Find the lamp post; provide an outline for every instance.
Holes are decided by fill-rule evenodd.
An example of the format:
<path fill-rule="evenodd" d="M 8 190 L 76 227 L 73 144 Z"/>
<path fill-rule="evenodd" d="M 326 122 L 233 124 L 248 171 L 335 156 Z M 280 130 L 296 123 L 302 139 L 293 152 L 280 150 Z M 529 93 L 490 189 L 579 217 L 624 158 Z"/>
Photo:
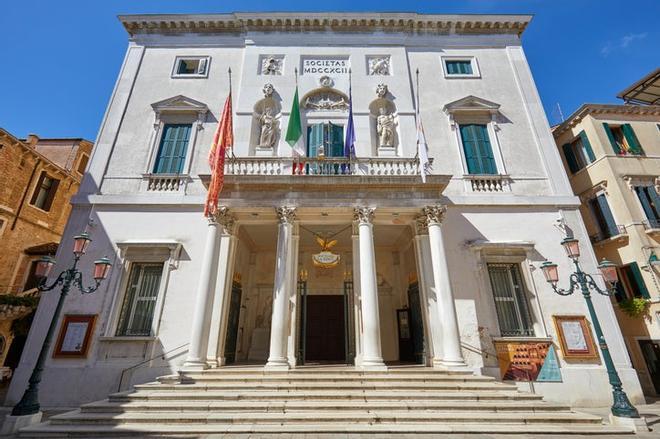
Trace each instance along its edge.
<path fill-rule="evenodd" d="M 564 296 L 571 295 L 579 288 L 586 302 L 607 371 L 613 395 L 613 404 L 610 410 L 614 416 L 629 418 L 639 418 L 638 410 L 632 405 L 622 387 L 622 383 L 616 370 L 591 299 L 591 290 L 608 297 L 616 292 L 615 285 L 618 281 L 617 271 L 614 264 L 604 259 L 598 266 L 598 268 L 606 282 L 608 287 L 605 291 L 599 288 L 591 275 L 583 272 L 579 263 L 580 250 L 578 240 L 568 236 L 561 243 L 569 258 L 574 262 L 575 272 L 570 275 L 570 283 L 568 289 L 557 288 L 558 278 L 558 272 L 557 265 L 549 261 L 544 262 L 541 267 L 547 282 L 551 284 L 555 293 Z"/>
<path fill-rule="evenodd" d="M 50 291 L 61 284 L 61 291 L 56 308 L 49 326 L 47 334 L 42 346 L 36 363 L 29 379 L 29 384 L 18 404 L 12 409 L 11 416 L 20 416 L 33 415 L 39 412 L 40 408 L 38 397 L 39 385 L 43 368 L 62 308 L 63 304 L 72 284 L 76 285 L 82 293 L 92 293 L 97 290 L 102 281 L 107 278 L 112 265 L 108 259 L 104 257 L 94 262 L 95 267 L 93 275 L 95 282 L 94 286 L 87 288 L 83 287 L 82 273 L 76 268 L 81 257 L 86 251 L 91 240 L 88 233 L 84 232 L 74 238 L 74 262 L 70 268 L 61 272 L 55 281 L 50 285 L 46 285 L 46 280 L 55 263 L 54 259 L 46 256 L 42 257 L 37 263 L 35 274 L 40 280 L 38 287 L 40 292 Z"/>

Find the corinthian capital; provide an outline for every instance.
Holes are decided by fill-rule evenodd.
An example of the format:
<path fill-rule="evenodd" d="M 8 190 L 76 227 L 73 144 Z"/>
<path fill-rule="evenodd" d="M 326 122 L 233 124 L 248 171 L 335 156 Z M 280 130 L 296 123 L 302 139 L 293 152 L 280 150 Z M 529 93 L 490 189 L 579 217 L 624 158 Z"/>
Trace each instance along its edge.
<path fill-rule="evenodd" d="M 416 234 L 419 235 L 427 234 L 428 232 L 428 224 L 426 215 L 422 214 L 415 218 L 415 222 L 414 223 Z"/>
<path fill-rule="evenodd" d="M 228 207 L 224 206 L 220 206 L 209 214 L 207 218 L 210 224 L 216 224 L 220 225 L 223 229 L 224 233 L 232 234 L 234 230 L 235 218 L 231 215 Z"/>
<path fill-rule="evenodd" d="M 283 206 L 276 208 L 276 213 L 278 217 L 279 224 L 292 224 L 296 217 L 295 213 L 296 211 L 296 207 L 290 206 Z"/>
<path fill-rule="evenodd" d="M 370 224 L 373 220 L 375 211 L 375 207 L 359 206 L 354 208 L 354 220 L 361 224 Z"/>
<path fill-rule="evenodd" d="M 425 218 L 428 225 L 436 224 L 440 224 L 443 220 L 446 212 L 446 206 L 440 205 L 430 205 L 423 208 L 422 214 Z"/>

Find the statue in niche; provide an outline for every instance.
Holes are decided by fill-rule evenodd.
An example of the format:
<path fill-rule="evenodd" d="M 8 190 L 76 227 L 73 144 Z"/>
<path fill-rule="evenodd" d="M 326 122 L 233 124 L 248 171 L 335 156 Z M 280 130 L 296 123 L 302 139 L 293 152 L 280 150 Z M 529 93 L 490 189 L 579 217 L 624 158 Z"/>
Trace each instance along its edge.
<path fill-rule="evenodd" d="M 259 119 L 261 126 L 261 130 L 259 144 L 258 146 L 263 147 L 274 147 L 278 132 L 277 124 L 277 120 L 273 114 L 273 109 L 267 106 L 264 110 Z"/>
<path fill-rule="evenodd" d="M 378 141 L 379 147 L 390 147 L 394 146 L 394 139 L 395 119 L 394 115 L 387 113 L 387 109 L 384 107 L 379 108 L 379 114 L 377 118 L 377 131 L 379 142 Z"/>
<path fill-rule="evenodd" d="M 274 91 L 274 86 L 270 83 L 266 83 L 263 88 L 262 91 L 264 95 L 264 98 L 272 98 Z"/>
<path fill-rule="evenodd" d="M 378 98 L 384 99 L 388 93 L 388 88 L 386 84 L 380 83 L 382 84 L 378 84 L 376 92 Z"/>

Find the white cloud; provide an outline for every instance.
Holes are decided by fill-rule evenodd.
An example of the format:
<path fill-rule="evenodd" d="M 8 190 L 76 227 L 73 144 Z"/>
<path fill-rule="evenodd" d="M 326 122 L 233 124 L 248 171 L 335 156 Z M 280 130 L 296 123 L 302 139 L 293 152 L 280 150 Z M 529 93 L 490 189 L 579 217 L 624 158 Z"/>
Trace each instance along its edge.
<path fill-rule="evenodd" d="M 615 43 L 608 41 L 606 45 L 601 48 L 600 52 L 602 56 L 608 56 L 612 52 L 620 49 L 624 49 L 628 47 L 636 40 L 641 40 L 647 37 L 647 31 L 642 33 L 630 33 L 622 37 Z"/>

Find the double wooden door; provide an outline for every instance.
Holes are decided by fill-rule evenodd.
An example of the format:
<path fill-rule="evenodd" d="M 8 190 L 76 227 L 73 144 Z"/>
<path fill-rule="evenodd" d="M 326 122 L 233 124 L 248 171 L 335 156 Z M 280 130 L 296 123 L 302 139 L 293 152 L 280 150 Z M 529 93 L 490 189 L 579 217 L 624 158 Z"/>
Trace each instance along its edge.
<path fill-rule="evenodd" d="M 305 351 L 305 362 L 319 361 L 324 362 L 346 362 L 345 341 L 345 325 L 344 306 L 345 300 L 343 295 L 307 295 L 305 298 L 306 302 Z"/>

